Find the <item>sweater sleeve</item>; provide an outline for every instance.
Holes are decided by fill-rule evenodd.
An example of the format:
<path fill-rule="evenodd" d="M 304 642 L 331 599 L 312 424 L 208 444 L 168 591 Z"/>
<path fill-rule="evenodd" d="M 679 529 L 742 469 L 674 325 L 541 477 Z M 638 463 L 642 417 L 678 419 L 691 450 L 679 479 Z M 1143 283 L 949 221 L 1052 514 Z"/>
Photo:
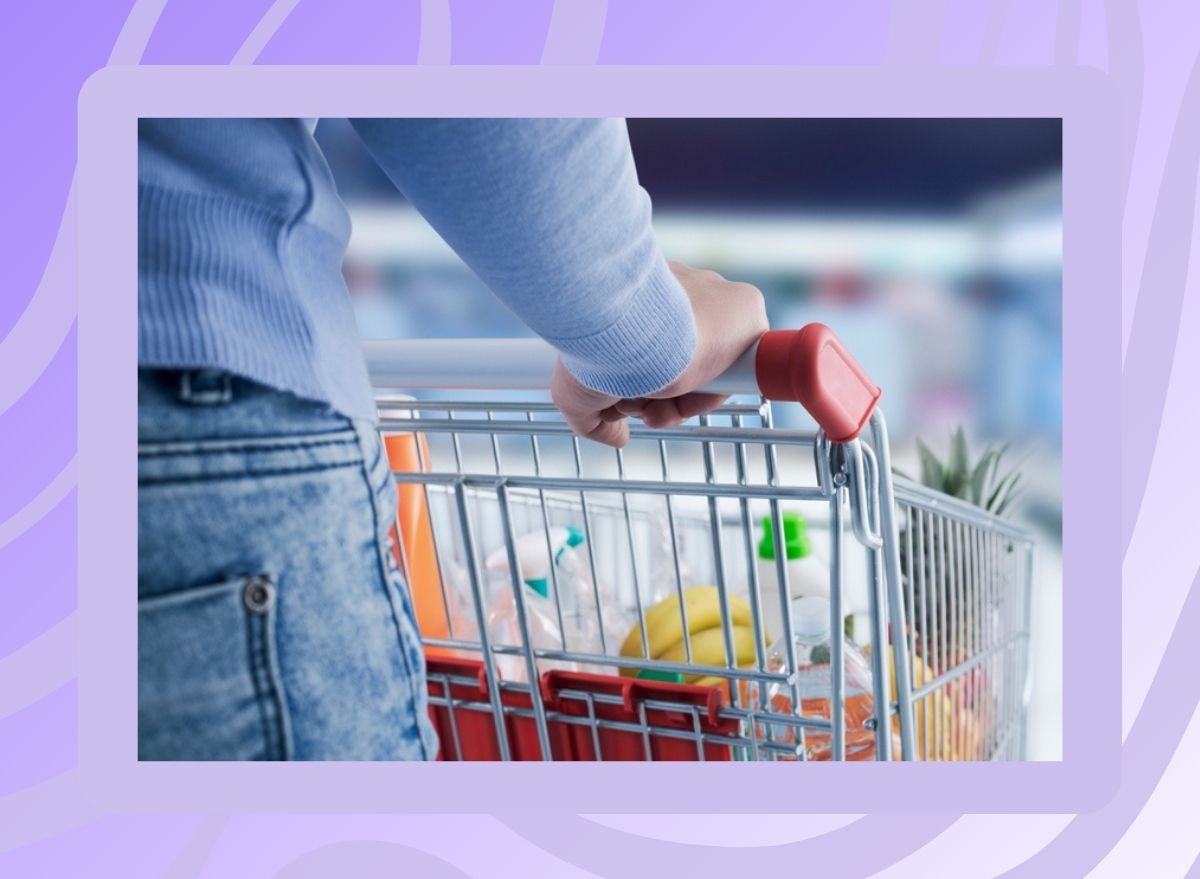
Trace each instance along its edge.
<path fill-rule="evenodd" d="M 624 120 L 615 119 L 363 119 L 351 121 L 372 155 L 403 194 L 492 291 L 528 326 L 559 350 L 572 373 L 586 386 L 615 396 L 635 397 L 656 391 L 673 381 L 688 365 L 696 342 L 695 324 L 687 297 L 667 265 L 652 230 L 650 198 L 638 183 Z"/>

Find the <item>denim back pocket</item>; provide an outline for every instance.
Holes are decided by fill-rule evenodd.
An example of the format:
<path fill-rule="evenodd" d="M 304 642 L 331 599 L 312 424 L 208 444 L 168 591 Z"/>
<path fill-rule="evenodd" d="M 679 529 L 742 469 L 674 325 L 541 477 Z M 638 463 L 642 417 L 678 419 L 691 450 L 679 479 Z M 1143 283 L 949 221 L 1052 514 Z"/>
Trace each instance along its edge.
<path fill-rule="evenodd" d="M 276 588 L 268 576 L 257 574 L 140 599 L 138 603 L 138 718 L 139 760 L 278 760 L 290 757 L 290 739 L 286 706 L 280 682 L 275 646 Z"/>

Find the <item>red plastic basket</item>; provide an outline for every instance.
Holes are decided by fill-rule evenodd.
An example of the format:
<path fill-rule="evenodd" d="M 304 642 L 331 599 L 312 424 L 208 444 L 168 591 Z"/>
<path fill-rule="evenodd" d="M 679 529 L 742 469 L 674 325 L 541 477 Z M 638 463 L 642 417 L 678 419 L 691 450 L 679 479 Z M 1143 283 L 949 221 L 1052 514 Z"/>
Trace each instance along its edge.
<path fill-rule="evenodd" d="M 696 761 L 732 761 L 732 746 L 718 742 L 701 742 L 708 735 L 737 736 L 738 721 L 721 716 L 725 695 L 717 688 L 554 670 L 541 675 L 540 688 L 547 715 L 551 757 L 557 761 Z M 431 717 L 441 740 L 439 761 L 485 761 L 502 759 L 490 691 L 482 661 L 455 657 L 427 656 L 428 691 L 438 703 L 430 706 Z M 532 699 L 528 692 L 502 690 L 500 695 L 511 760 L 539 760 L 543 758 L 533 714 L 512 713 L 509 709 L 532 711 Z M 631 729 L 621 729 L 615 724 L 629 724 Z"/>

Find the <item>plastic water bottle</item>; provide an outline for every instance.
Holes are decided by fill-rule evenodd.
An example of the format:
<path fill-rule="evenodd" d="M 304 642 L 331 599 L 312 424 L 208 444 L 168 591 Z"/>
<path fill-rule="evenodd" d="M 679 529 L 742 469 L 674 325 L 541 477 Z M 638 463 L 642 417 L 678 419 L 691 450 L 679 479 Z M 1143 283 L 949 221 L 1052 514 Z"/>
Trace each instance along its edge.
<path fill-rule="evenodd" d="M 833 694 L 830 635 L 830 604 L 826 598 L 806 595 L 793 601 L 791 606 L 796 662 L 796 680 L 801 704 L 797 715 L 831 719 Z M 844 641 L 844 675 L 847 760 L 869 760 L 875 757 L 875 734 L 865 724 L 874 715 L 874 706 L 871 667 L 861 649 L 847 637 Z M 795 746 L 797 755 L 809 760 L 827 760 L 832 758 L 831 736 L 828 732 L 797 728 L 790 724 L 774 723 L 768 725 L 772 741 Z M 772 713 L 786 715 L 794 712 L 792 687 L 786 684 L 773 684 L 768 688 L 766 702 Z M 787 643 L 780 637 L 768 651 L 768 669 L 775 672 L 785 672 L 788 667 Z M 759 725 L 760 737 L 766 728 Z"/>
<path fill-rule="evenodd" d="M 595 592 L 584 561 L 573 549 L 584 543 L 583 531 L 572 526 L 554 526 L 547 532 L 538 531 L 523 535 L 513 543 L 524 588 L 523 597 L 528 629 L 528 642 L 524 636 L 516 606 L 506 546 L 494 551 L 486 562 L 490 583 L 489 593 L 488 634 L 493 645 L 516 646 L 524 648 L 521 654 L 497 654 L 496 661 L 502 677 L 511 681 L 528 682 L 528 666 L 524 654 L 528 649 L 563 651 L 600 657 L 603 653 L 600 636 Z M 560 660 L 538 660 L 538 672 L 555 668 L 576 671 L 599 671 L 589 663 Z M 605 615 L 605 635 L 610 645 L 620 637 L 613 628 L 621 623 Z M 602 592 L 600 614 L 606 613 Z"/>

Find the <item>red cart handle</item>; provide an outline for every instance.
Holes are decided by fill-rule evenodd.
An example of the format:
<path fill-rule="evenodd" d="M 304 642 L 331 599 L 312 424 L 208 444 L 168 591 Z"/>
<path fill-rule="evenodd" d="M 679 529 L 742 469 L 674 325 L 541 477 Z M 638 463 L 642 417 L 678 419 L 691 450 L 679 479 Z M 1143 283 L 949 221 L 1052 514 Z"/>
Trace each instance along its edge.
<path fill-rule="evenodd" d="M 755 374 L 761 393 L 771 401 L 799 401 L 833 442 L 848 442 L 858 437 L 876 407 L 882 392 L 826 325 L 812 323 L 799 330 L 768 331 L 759 341 L 755 358 Z"/>

